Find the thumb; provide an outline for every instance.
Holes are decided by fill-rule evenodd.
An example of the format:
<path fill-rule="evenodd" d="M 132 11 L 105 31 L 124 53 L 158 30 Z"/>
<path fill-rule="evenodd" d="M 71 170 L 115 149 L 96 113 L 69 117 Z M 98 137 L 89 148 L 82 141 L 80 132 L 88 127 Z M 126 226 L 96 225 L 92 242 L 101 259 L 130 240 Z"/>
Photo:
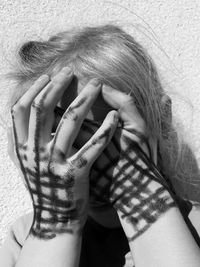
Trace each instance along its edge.
<path fill-rule="evenodd" d="M 86 163 L 87 163 L 87 166 L 91 166 L 94 162 L 100 155 L 110 141 L 117 127 L 118 121 L 118 112 L 111 110 L 107 115 L 99 129 L 96 132 L 79 151 L 74 155 L 73 160 L 78 160 L 76 159 L 84 158 Z"/>
<path fill-rule="evenodd" d="M 128 130 L 135 129 L 144 134 L 145 132 L 146 126 L 145 128 L 145 123 L 138 110 L 134 101 L 134 98 L 130 95 L 128 95 L 107 85 L 103 84 L 102 89 L 102 95 L 106 103 L 110 105 L 112 108 L 117 109 L 119 113 L 119 117 L 121 120 L 123 124 L 123 128 L 127 129 Z"/>
<path fill-rule="evenodd" d="M 7 152 L 10 158 L 15 164 L 17 167 L 18 163 L 17 156 L 16 157 L 15 148 L 15 144 L 13 138 L 13 131 L 11 127 L 8 127 L 7 130 Z"/>
<path fill-rule="evenodd" d="M 118 109 L 120 119 L 122 120 L 123 124 L 123 128 L 127 130 L 129 132 L 131 132 L 131 130 L 136 130 L 145 135 L 146 131 L 146 127 L 145 122 L 141 116 L 135 104 L 134 99 L 131 95 L 128 95 L 107 85 L 103 84 L 102 89 L 102 95 L 104 99 L 112 108 L 117 109 Z M 156 166 L 157 164 L 157 140 L 153 139 L 153 137 L 148 137 L 149 150 L 144 144 L 143 150 L 148 154 L 150 153 L 150 156 Z"/>

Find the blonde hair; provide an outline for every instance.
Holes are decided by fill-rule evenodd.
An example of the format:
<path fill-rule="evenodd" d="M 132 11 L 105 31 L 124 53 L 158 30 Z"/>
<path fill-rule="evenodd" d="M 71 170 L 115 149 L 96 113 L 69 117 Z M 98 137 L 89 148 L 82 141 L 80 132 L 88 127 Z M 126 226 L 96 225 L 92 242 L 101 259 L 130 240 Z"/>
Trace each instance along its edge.
<path fill-rule="evenodd" d="M 188 160 L 191 155 L 186 155 L 185 150 L 186 145 L 182 143 L 171 121 L 166 115 L 166 107 L 162 103 L 162 97 L 166 94 L 161 83 L 156 67 L 152 59 L 148 53 L 133 37 L 128 34 L 120 27 L 109 24 L 101 26 L 93 27 L 73 28 L 67 31 L 61 32 L 51 37 L 46 41 L 29 41 L 22 45 L 19 50 L 19 63 L 16 69 L 9 73 L 9 77 L 17 81 L 16 89 L 13 93 L 10 101 L 11 105 L 27 90 L 25 85 L 35 81 L 38 77 L 45 73 L 51 75 L 55 70 L 59 70 L 64 66 L 70 65 L 74 70 L 76 77 L 98 78 L 104 83 L 132 95 L 139 111 L 146 123 L 148 136 L 158 139 L 159 149 L 159 159 L 158 164 L 163 173 L 173 184 L 178 195 L 184 198 L 200 202 L 194 195 L 194 191 L 198 187 L 191 182 L 188 182 L 188 178 L 193 176 L 191 168 L 186 166 L 191 164 Z M 188 184 L 193 187 L 192 191 L 189 189 Z M 186 157 L 187 159 L 187 165 L 185 162 Z"/>

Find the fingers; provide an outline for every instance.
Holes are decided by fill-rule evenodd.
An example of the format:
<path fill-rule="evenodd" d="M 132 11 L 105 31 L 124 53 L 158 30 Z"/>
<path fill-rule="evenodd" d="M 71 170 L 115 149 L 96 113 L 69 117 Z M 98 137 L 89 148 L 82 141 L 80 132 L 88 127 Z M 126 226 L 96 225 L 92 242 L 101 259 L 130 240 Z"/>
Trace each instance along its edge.
<path fill-rule="evenodd" d="M 144 134 L 145 132 L 145 123 L 138 111 L 136 105 L 135 105 L 133 97 L 117 90 L 111 87 L 104 84 L 102 88 L 102 95 L 105 101 L 113 108 L 118 110 L 119 112 L 120 119 L 122 120 L 123 124 L 123 128 L 124 128 L 130 131 L 133 129 L 135 129 Z"/>
<path fill-rule="evenodd" d="M 91 108 L 97 97 L 100 92 L 101 88 L 101 83 L 99 83 L 97 79 L 93 79 L 87 84 L 74 101 L 73 101 L 64 114 L 58 126 L 54 137 L 53 144 L 53 149 L 56 153 L 56 151 L 60 151 L 65 154 L 69 154 L 73 143 L 80 129 L 81 125 L 87 114 Z"/>
<path fill-rule="evenodd" d="M 111 106 L 116 109 L 121 109 L 124 105 L 124 104 L 132 99 L 131 96 L 127 95 L 124 93 L 113 88 L 109 86 L 104 84 L 102 87 L 102 94 L 104 98 L 105 101 Z"/>
<path fill-rule="evenodd" d="M 120 117 L 124 124 L 123 127 L 124 128 L 128 131 L 127 134 L 130 133 L 134 133 L 134 129 L 140 132 L 136 134 L 138 136 L 139 140 L 145 139 L 145 129 L 146 129 L 144 120 L 143 120 L 138 111 L 133 98 L 129 95 L 127 95 L 117 90 L 105 85 L 102 89 L 102 94 L 106 102 L 114 108 L 118 109 Z M 155 140 L 151 137 L 145 140 L 148 142 L 148 148 L 146 142 L 142 143 L 140 143 L 140 145 L 144 152 L 150 157 L 151 157 L 154 163 L 157 164 L 157 141 Z M 165 101 L 168 99 L 162 99 Z M 140 138 L 140 133 L 142 134 Z"/>
<path fill-rule="evenodd" d="M 30 88 L 11 109 L 11 113 L 13 125 L 17 139 L 16 141 L 22 144 L 26 142 L 28 137 L 28 130 L 30 111 L 30 106 L 32 102 L 34 99 L 42 89 L 46 86 L 49 81 L 49 79 L 48 75 L 42 75 Z"/>
<path fill-rule="evenodd" d="M 91 166 L 94 162 L 99 156 L 102 152 L 105 147 L 107 146 L 111 139 L 117 127 L 119 116 L 118 112 L 113 110 L 108 113 L 101 126 L 85 145 L 73 156 L 72 160 L 72 164 L 80 168 L 87 166 L 91 167 Z"/>
<path fill-rule="evenodd" d="M 16 155 L 15 148 L 15 144 L 13 138 L 13 131 L 11 127 L 10 126 L 7 130 L 7 141 L 8 139 L 7 148 L 7 152 L 10 158 L 17 167 L 18 165 L 18 161 Z"/>
<path fill-rule="evenodd" d="M 40 146 L 45 143 L 49 142 L 51 139 L 51 130 L 53 125 L 54 119 L 54 109 L 64 92 L 69 85 L 73 77 L 72 72 L 69 68 L 63 68 L 51 81 L 36 97 L 31 103 L 31 107 L 29 125 L 29 131 L 28 142 L 30 146 L 35 147 L 36 144 Z"/>
<path fill-rule="evenodd" d="M 26 187 L 27 187 L 26 184 L 26 180 L 25 182 L 24 176 L 20 168 L 20 161 L 18 159 L 15 148 L 15 144 L 13 136 L 13 129 L 10 127 L 8 127 L 7 132 L 7 141 L 8 139 L 7 150 L 8 154 L 11 160 L 15 165 L 17 167 L 17 171 L 19 172 L 20 177 L 21 177 L 23 182 Z"/>

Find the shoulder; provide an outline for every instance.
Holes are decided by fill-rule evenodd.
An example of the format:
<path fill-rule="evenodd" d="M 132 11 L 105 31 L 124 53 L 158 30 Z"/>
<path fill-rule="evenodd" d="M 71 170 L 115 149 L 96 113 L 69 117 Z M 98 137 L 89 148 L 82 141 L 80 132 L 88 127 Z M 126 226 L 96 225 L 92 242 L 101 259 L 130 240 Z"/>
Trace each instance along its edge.
<path fill-rule="evenodd" d="M 22 247 L 24 243 L 31 227 L 31 226 L 33 219 L 33 212 L 32 212 L 25 214 L 20 217 L 11 225 L 10 229 L 13 233 L 17 242 L 18 242 Z"/>

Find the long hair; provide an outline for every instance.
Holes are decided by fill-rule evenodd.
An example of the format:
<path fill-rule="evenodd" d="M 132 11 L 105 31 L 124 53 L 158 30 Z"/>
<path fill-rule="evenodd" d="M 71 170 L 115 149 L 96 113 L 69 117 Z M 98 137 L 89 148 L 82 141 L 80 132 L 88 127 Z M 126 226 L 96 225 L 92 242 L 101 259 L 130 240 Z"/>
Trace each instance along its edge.
<path fill-rule="evenodd" d="M 17 68 L 10 72 L 8 76 L 16 81 L 17 84 L 11 96 L 10 105 L 16 102 L 17 100 L 28 88 L 37 78 L 43 74 L 51 75 L 65 66 L 69 65 L 73 68 L 74 72 L 77 77 L 98 78 L 104 83 L 118 90 L 131 94 L 142 117 L 146 124 L 148 137 L 157 138 L 159 150 L 158 164 L 163 173 L 173 184 L 178 195 L 184 198 L 200 202 L 200 198 L 194 197 L 194 192 L 198 185 L 191 182 L 194 175 L 193 170 L 194 164 L 191 166 L 191 153 L 187 154 L 185 149 L 186 145 L 182 141 L 171 119 L 166 116 L 166 106 L 162 105 L 162 97 L 166 94 L 160 80 L 155 64 L 146 49 L 120 27 L 109 24 L 107 25 L 93 27 L 73 28 L 67 31 L 61 32 L 51 37 L 46 41 L 30 41 L 25 43 L 19 48 L 18 55 L 19 55 Z M 188 185 L 192 186 L 193 190 L 189 190 Z"/>

